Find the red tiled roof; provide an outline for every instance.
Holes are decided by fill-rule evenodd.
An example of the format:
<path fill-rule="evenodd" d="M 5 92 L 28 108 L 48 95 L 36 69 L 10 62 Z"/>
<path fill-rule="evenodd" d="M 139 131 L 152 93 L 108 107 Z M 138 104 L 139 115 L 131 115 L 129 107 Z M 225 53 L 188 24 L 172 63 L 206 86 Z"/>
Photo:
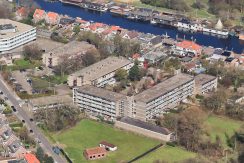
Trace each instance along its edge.
<path fill-rule="evenodd" d="M 134 59 L 136 59 L 140 58 L 140 54 L 136 53 L 132 55 L 133 60 Z"/>
<path fill-rule="evenodd" d="M 116 146 L 112 144 L 105 141 L 101 141 L 100 144 L 105 145 L 105 146 L 113 148 L 116 147 Z"/>
<path fill-rule="evenodd" d="M 36 9 L 34 13 L 33 17 L 37 17 L 35 16 L 39 17 L 43 17 L 45 12 L 45 11 L 40 9 Z"/>
<path fill-rule="evenodd" d="M 27 9 L 23 7 L 22 7 L 17 10 L 17 14 L 21 16 L 27 16 Z"/>
<path fill-rule="evenodd" d="M 113 31 L 117 31 L 122 29 L 118 26 L 111 26 L 110 30 Z"/>
<path fill-rule="evenodd" d="M 90 148 L 85 150 L 85 153 L 87 153 L 87 155 L 92 155 L 102 153 L 106 153 L 107 152 L 105 148 L 101 147 L 93 147 L 95 148 Z"/>
<path fill-rule="evenodd" d="M 201 46 L 192 41 L 189 41 L 185 40 L 181 42 L 176 45 L 177 46 L 182 48 L 189 49 L 197 51 L 201 50 L 203 48 Z"/>
<path fill-rule="evenodd" d="M 48 18 L 53 20 L 57 20 L 59 15 L 57 13 L 53 12 L 48 12 L 48 15 L 47 13 Z"/>
<path fill-rule="evenodd" d="M 24 157 L 27 162 L 28 163 L 40 163 L 40 161 L 38 160 L 34 154 L 28 153 L 27 154 L 26 153 Z"/>

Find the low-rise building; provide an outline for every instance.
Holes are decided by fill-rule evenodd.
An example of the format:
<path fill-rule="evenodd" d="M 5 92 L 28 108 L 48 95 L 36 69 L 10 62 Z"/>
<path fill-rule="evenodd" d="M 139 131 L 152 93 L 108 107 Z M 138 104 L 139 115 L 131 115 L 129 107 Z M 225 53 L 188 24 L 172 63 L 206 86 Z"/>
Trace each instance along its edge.
<path fill-rule="evenodd" d="M 159 115 L 166 112 L 170 109 L 174 108 L 175 107 L 182 101 L 193 94 L 194 88 L 195 82 L 194 84 L 194 79 L 192 76 L 185 74 L 180 73 L 176 75 L 142 92 L 134 96 L 134 110 L 132 114 L 132 117 L 143 121 L 147 121 L 154 118 Z"/>
<path fill-rule="evenodd" d="M 105 141 L 101 141 L 99 144 L 100 147 L 104 147 L 107 151 L 116 151 L 117 150 L 117 146 L 116 146 L 113 144 L 109 143 Z"/>
<path fill-rule="evenodd" d="M 166 58 L 167 56 L 167 54 L 165 52 L 161 51 L 152 51 L 148 53 L 143 56 L 146 61 L 151 64 L 157 63 L 157 62 L 162 60 Z"/>
<path fill-rule="evenodd" d="M 143 135 L 149 137 L 163 141 L 167 141 L 166 142 L 174 140 L 174 134 L 167 129 L 167 128 L 160 127 L 152 124 L 128 117 L 124 117 L 120 119 L 119 119 L 115 122 L 115 126 L 122 129 Z"/>
<path fill-rule="evenodd" d="M 181 57 L 187 56 L 194 57 L 200 55 L 201 55 L 202 51 L 202 47 L 196 43 L 192 41 L 189 41 L 185 40 L 177 44 L 176 45 L 175 50 L 174 50 L 176 55 L 183 56 Z"/>
<path fill-rule="evenodd" d="M 123 57 L 108 57 L 108 58 L 82 69 L 82 70 L 76 72 L 68 76 L 68 84 L 70 87 L 86 85 L 86 84 L 91 85 L 93 85 L 97 87 L 103 87 L 108 84 L 114 84 L 115 82 L 114 76 L 116 71 L 119 69 L 124 69 L 128 72 L 132 66 L 133 68 L 134 63 L 130 61 Z"/>
<path fill-rule="evenodd" d="M 68 95 L 52 95 L 54 96 L 43 97 L 35 98 L 30 100 L 31 107 L 33 110 L 34 111 L 39 109 L 43 109 L 54 108 L 64 105 L 68 105 L 72 104 L 72 97 Z"/>
<path fill-rule="evenodd" d="M 45 19 L 46 15 L 46 12 L 45 11 L 40 9 L 36 9 L 33 15 L 33 19 L 34 23 L 36 23 L 40 21 Z"/>
<path fill-rule="evenodd" d="M 86 42 L 73 41 L 63 45 L 62 45 L 59 47 L 54 48 L 54 49 L 47 52 L 43 54 L 42 58 L 43 64 L 47 66 L 48 67 L 53 67 L 58 65 L 62 62 L 64 58 L 63 58 L 64 56 L 70 58 L 80 55 L 83 55 L 88 51 L 96 48 L 92 45 Z"/>
<path fill-rule="evenodd" d="M 85 158 L 88 160 L 93 160 L 102 158 L 106 157 L 107 153 L 106 149 L 102 147 L 93 147 L 95 148 L 90 148 L 85 150 L 83 154 L 84 154 Z"/>
<path fill-rule="evenodd" d="M 95 87 L 90 85 L 82 85 L 84 86 L 74 88 L 73 91 L 73 100 L 76 105 L 78 105 L 78 107 L 86 112 L 91 115 L 96 116 L 102 116 L 106 118 L 106 119 L 113 120 L 117 117 L 123 116 L 128 114 L 125 110 L 129 108 L 127 98 L 126 96 L 121 94 L 110 91 L 100 88 Z"/>
<path fill-rule="evenodd" d="M 60 18 L 60 17 L 57 13 L 53 12 L 48 12 L 45 18 L 46 23 L 50 24 L 51 25 L 55 25 L 59 24 Z"/>
<path fill-rule="evenodd" d="M 7 19 L 0 19 L 0 53 L 8 51 L 18 47 L 32 41 L 36 39 L 36 28 L 29 25 L 28 25 L 14 21 Z"/>
<path fill-rule="evenodd" d="M 200 74 L 195 77 L 195 93 L 198 94 L 204 94 L 211 91 L 216 91 L 217 89 L 217 77 L 205 74 Z"/>

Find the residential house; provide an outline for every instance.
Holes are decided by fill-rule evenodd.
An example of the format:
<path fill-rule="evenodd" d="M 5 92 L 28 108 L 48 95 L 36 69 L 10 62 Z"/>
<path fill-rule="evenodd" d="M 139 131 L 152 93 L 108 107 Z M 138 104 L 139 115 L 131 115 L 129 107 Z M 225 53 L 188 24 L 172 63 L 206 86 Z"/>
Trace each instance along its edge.
<path fill-rule="evenodd" d="M 151 64 L 157 63 L 157 62 L 162 60 L 166 58 L 167 56 L 167 54 L 165 52 L 161 51 L 152 51 L 148 53 L 143 56 L 146 61 Z"/>
<path fill-rule="evenodd" d="M 50 24 L 51 25 L 55 25 L 59 24 L 60 18 L 60 17 L 57 13 L 53 12 L 48 12 L 45 18 L 46 23 Z"/>
<path fill-rule="evenodd" d="M 106 157 L 107 153 L 107 150 L 103 147 L 95 147 L 93 148 L 85 149 L 84 153 L 83 153 L 86 159 L 89 160 L 94 160 Z"/>
<path fill-rule="evenodd" d="M 26 153 L 24 156 L 24 161 L 25 159 L 26 163 L 40 163 L 40 162 L 36 157 L 34 154 L 30 153 Z"/>
<path fill-rule="evenodd" d="M 34 13 L 33 18 L 34 23 L 36 23 L 40 21 L 45 19 L 46 17 L 46 12 L 45 11 L 40 9 L 36 9 Z"/>
<path fill-rule="evenodd" d="M 184 40 L 184 41 L 177 43 L 174 50 L 175 54 L 180 56 L 182 57 L 186 56 L 193 57 L 198 56 L 202 54 L 202 46 L 201 46 L 196 43 L 192 41 L 190 41 Z"/>
<path fill-rule="evenodd" d="M 116 146 L 113 144 L 109 143 L 105 141 L 101 141 L 99 144 L 99 146 L 104 148 L 108 151 L 116 151 L 117 150 L 117 146 Z"/>
<path fill-rule="evenodd" d="M 121 33 L 122 37 L 122 38 L 131 40 L 136 39 L 139 35 L 139 33 L 135 31 L 127 31 L 125 30 Z"/>
<path fill-rule="evenodd" d="M 64 27 L 70 25 L 75 22 L 75 19 L 68 17 L 64 17 L 60 18 L 60 20 L 58 26 L 60 27 Z"/>
<path fill-rule="evenodd" d="M 16 12 L 16 16 L 18 20 L 20 20 L 26 18 L 28 16 L 28 12 L 27 8 L 23 7 L 20 7 Z"/>
<path fill-rule="evenodd" d="M 161 36 L 157 36 L 153 37 L 150 41 L 149 45 L 153 47 L 154 48 L 156 48 L 162 46 L 162 40 Z"/>

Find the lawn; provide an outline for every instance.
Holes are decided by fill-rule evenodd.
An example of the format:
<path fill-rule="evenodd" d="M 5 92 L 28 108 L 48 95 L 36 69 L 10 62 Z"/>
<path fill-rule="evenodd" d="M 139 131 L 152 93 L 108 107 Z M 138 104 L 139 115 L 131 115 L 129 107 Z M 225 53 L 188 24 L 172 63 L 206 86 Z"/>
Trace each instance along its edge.
<path fill-rule="evenodd" d="M 88 120 L 83 120 L 72 128 L 67 130 L 60 133 L 53 134 L 53 138 L 57 141 L 60 146 L 64 145 L 63 146 L 68 155 L 73 159 L 75 163 L 87 162 L 83 156 L 84 149 L 98 146 L 100 141 L 105 140 L 118 146 L 118 150 L 114 152 L 110 152 L 107 157 L 98 161 L 90 161 L 93 162 L 106 163 L 115 162 L 119 162 L 123 160 L 127 161 L 143 153 L 149 149 L 160 143 L 159 141 L 148 138 L 131 133 L 123 131 L 116 129 L 111 126 L 106 124 L 102 124 L 94 121 Z"/>
<path fill-rule="evenodd" d="M 233 136 L 234 133 L 239 129 L 242 124 L 244 124 L 243 122 L 230 119 L 226 117 L 224 117 L 210 116 L 205 123 L 205 126 L 207 130 L 210 135 L 212 141 L 214 141 L 217 135 L 220 136 L 221 139 L 225 147 L 226 145 L 227 147 L 226 140 L 227 140 L 226 135 L 230 136 L 229 137 Z"/>
<path fill-rule="evenodd" d="M 5 67 L 6 70 L 10 70 L 15 71 L 13 70 L 28 69 L 32 69 L 36 67 L 39 67 L 41 64 L 41 62 L 37 60 L 35 60 L 31 62 L 28 60 L 20 59 L 18 59 L 14 61 L 13 64 L 13 65 Z"/>
<path fill-rule="evenodd" d="M 148 155 L 144 157 L 137 161 L 137 163 L 151 163 L 156 160 L 160 160 L 161 161 L 163 160 L 169 162 L 177 162 L 185 160 L 191 158 L 195 157 L 196 155 L 195 153 L 189 152 L 179 147 L 164 146 L 164 147 L 159 148 L 158 150 L 153 153 L 151 153 Z"/>

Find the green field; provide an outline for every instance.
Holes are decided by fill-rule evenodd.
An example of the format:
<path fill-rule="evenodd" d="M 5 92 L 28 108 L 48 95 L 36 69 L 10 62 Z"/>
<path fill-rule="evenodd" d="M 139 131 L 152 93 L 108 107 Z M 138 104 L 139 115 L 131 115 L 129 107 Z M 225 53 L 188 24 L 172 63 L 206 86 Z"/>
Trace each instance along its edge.
<path fill-rule="evenodd" d="M 177 147 L 166 146 L 159 149 L 153 153 L 151 153 L 148 155 L 137 161 L 137 163 L 151 163 L 156 160 L 158 160 L 162 161 L 162 160 L 166 161 L 170 163 L 173 162 L 177 162 L 191 158 L 195 157 L 197 155 L 194 153 L 192 153 L 178 147 Z"/>
<path fill-rule="evenodd" d="M 116 152 L 110 152 L 107 157 L 101 160 L 97 161 L 103 163 L 118 162 L 123 160 L 127 161 L 139 155 L 149 149 L 160 143 L 159 141 L 154 140 L 126 132 L 116 129 L 110 126 L 105 124 L 101 124 L 97 122 L 88 120 L 82 120 L 82 121 L 75 126 L 75 127 L 61 133 L 55 134 L 53 136 L 54 138 L 59 144 L 64 145 L 65 150 L 68 154 L 74 161 L 76 163 L 87 162 L 83 156 L 84 149 L 98 146 L 100 141 L 104 140 L 114 144 L 119 148 Z M 95 160 L 91 162 L 96 162 Z"/>
<path fill-rule="evenodd" d="M 214 141 L 217 135 L 220 136 L 221 139 L 224 145 L 226 146 L 226 139 L 227 141 L 226 135 L 230 136 L 229 137 L 233 136 L 233 135 L 240 127 L 243 123 L 243 122 L 230 119 L 226 117 L 224 117 L 210 116 L 205 123 L 205 126 L 207 130 L 210 135 L 211 139 L 212 140 Z"/>

